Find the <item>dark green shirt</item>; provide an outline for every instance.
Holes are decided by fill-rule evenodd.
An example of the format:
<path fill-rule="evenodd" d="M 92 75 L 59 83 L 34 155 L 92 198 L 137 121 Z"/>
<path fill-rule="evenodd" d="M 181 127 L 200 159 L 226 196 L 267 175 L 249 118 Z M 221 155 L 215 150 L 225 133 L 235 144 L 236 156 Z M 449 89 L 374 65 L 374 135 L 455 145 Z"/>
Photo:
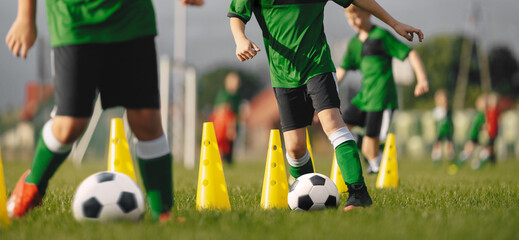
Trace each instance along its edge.
<path fill-rule="evenodd" d="M 485 123 L 485 115 L 484 113 L 480 111 L 476 111 L 472 118 L 471 125 L 469 129 L 469 136 L 468 136 L 470 140 L 477 141 L 479 137 L 479 133 Z"/>
<path fill-rule="evenodd" d="M 441 138 L 445 138 L 445 137 L 449 138 L 452 136 L 453 132 L 453 126 L 452 113 L 451 109 L 447 109 L 440 107 L 436 107 L 433 112 L 433 117 L 435 121 L 436 128 L 438 137 Z"/>
<path fill-rule="evenodd" d="M 342 63 L 341 67 L 347 70 L 360 70 L 362 77 L 362 86 L 360 92 L 352 99 L 352 103 L 360 109 L 364 111 L 372 112 L 387 109 L 398 109 L 396 87 L 392 71 L 392 57 L 404 60 L 411 50 L 408 46 L 399 41 L 389 32 L 375 25 L 364 43 L 358 38 L 358 34 L 350 40 L 346 54 Z"/>
<path fill-rule="evenodd" d="M 225 89 L 222 89 L 218 91 L 218 92 L 215 99 L 215 105 L 221 104 L 224 103 L 229 103 L 232 111 L 233 111 L 236 116 L 238 114 L 240 105 L 242 100 L 241 96 L 237 93 L 233 94 L 228 93 Z"/>
<path fill-rule="evenodd" d="M 157 34 L 154 9 L 151 0 L 46 0 L 47 18 L 49 29 L 51 44 L 53 47 L 65 45 L 69 45 L 87 43 L 104 43 L 125 41 L 144 36 L 153 36 Z"/>
<path fill-rule="evenodd" d="M 232 0 L 229 11 L 228 16 L 238 18 L 247 23 L 250 19 L 253 12 L 262 30 L 264 43 L 270 69 L 272 87 L 295 88 L 305 84 L 307 80 L 317 75 L 330 72 L 336 72 L 331 57 L 330 49 L 327 43 L 323 25 L 324 9 L 327 0 Z M 332 0 L 345 8 L 351 4 L 352 0 Z"/>

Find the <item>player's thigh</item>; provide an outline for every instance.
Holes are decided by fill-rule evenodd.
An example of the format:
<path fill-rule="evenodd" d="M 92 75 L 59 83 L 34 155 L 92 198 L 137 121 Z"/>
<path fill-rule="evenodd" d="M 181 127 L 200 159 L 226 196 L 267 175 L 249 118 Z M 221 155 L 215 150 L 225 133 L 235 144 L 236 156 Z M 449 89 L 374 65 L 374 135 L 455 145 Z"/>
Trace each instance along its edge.
<path fill-rule="evenodd" d="M 157 62 L 155 44 L 153 36 L 149 36 L 135 39 L 123 42 L 107 44 L 107 51 L 103 73 L 104 79 L 99 84 L 103 109 L 117 106 L 121 106 L 130 109 L 159 109 L 159 92 L 158 83 Z"/>
<path fill-rule="evenodd" d="M 309 79 L 306 85 L 308 93 L 312 101 L 313 107 L 317 113 L 321 112 L 322 110 L 335 108 L 340 109 L 340 100 L 338 94 L 338 88 L 334 73 L 329 73 L 321 74 L 316 76 Z"/>
<path fill-rule="evenodd" d="M 102 62 L 98 60 L 103 57 L 101 53 L 93 44 L 82 44 L 78 45 L 72 45 L 56 47 L 53 48 L 53 60 L 55 97 L 56 115 L 80 118 L 89 118 L 93 112 L 94 100 L 96 96 L 96 90 L 97 82 L 101 77 Z"/>
<path fill-rule="evenodd" d="M 282 130 L 284 132 L 305 127 L 311 125 L 314 113 L 314 109 L 312 106 L 312 101 L 309 97 L 307 93 L 306 86 L 302 86 L 297 88 L 274 88 L 274 91 L 278 105 Z"/>

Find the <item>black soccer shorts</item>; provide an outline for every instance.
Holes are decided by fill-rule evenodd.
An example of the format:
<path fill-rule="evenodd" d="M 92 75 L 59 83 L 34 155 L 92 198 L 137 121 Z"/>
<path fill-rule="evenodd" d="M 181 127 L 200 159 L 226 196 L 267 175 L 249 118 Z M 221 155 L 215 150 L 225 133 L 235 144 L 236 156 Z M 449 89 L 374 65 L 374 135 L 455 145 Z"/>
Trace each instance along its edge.
<path fill-rule="evenodd" d="M 330 72 L 313 77 L 307 81 L 305 85 L 295 88 L 274 88 L 275 95 L 278 103 L 281 125 L 283 132 L 305 127 L 311 125 L 314 113 L 327 109 L 340 107 L 340 102 L 338 94 L 338 89 L 335 74 Z"/>
<path fill-rule="evenodd" d="M 88 117 L 92 115 L 96 93 L 99 92 L 103 109 L 120 106 L 130 109 L 152 108 L 150 109 L 159 109 L 159 95 L 156 51 L 155 47 L 154 36 L 149 36 L 123 42 L 109 43 L 92 43 L 54 47 L 54 70 L 56 114 L 75 117 Z"/>

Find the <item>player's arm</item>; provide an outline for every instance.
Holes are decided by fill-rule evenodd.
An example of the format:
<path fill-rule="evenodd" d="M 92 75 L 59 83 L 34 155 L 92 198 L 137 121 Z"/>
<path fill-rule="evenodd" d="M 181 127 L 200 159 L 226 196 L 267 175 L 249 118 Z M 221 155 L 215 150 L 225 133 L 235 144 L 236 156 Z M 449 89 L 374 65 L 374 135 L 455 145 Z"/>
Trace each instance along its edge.
<path fill-rule="evenodd" d="M 341 67 L 337 67 L 336 69 L 337 83 L 340 84 L 340 83 L 344 78 L 346 76 L 347 70 Z"/>
<path fill-rule="evenodd" d="M 417 79 L 417 84 L 414 92 L 415 96 L 419 96 L 429 91 L 429 87 L 426 73 L 421 59 L 417 52 L 415 50 L 411 50 L 409 53 L 408 57 Z"/>
<path fill-rule="evenodd" d="M 257 45 L 248 39 L 245 34 L 245 23 L 240 19 L 236 17 L 230 17 L 230 23 L 231 31 L 233 35 L 235 41 L 236 47 L 236 54 L 237 58 L 241 61 L 246 61 L 244 60 L 252 59 L 260 50 Z"/>
<path fill-rule="evenodd" d="M 402 23 L 393 18 L 390 14 L 386 11 L 374 0 L 353 0 L 353 4 L 360 8 L 364 9 L 390 26 L 400 35 L 407 39 L 407 40 L 412 41 L 415 33 L 416 33 L 418 37 L 420 42 L 421 42 L 424 36 L 421 30 L 408 25 Z"/>
<path fill-rule="evenodd" d="M 28 50 L 33 46 L 37 36 L 36 21 L 35 23 L 36 13 L 36 0 L 18 0 L 18 9 L 17 16 L 10 29 L 6 37 L 6 44 L 13 54 L 15 57 L 21 56 L 26 59 Z"/>

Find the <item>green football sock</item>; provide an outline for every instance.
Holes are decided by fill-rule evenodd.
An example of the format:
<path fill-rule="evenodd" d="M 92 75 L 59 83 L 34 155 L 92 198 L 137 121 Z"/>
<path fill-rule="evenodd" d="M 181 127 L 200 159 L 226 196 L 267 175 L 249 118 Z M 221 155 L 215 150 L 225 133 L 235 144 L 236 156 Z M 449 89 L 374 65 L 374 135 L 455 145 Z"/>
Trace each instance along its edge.
<path fill-rule="evenodd" d="M 341 143 L 335 150 L 337 162 L 343 176 L 345 183 L 349 185 L 365 185 L 365 184 L 362 172 L 362 168 L 356 143 L 352 140 Z"/>
<path fill-rule="evenodd" d="M 314 172 L 314 168 L 311 159 L 309 159 L 307 163 L 300 167 L 295 167 L 290 165 L 289 170 L 290 174 L 296 179 L 302 175 L 309 173 L 313 173 Z"/>
<path fill-rule="evenodd" d="M 35 184 L 38 188 L 40 194 L 44 195 L 48 185 L 50 179 L 70 153 L 70 151 L 56 153 L 51 151 L 46 145 L 44 141 L 42 136 L 40 136 L 35 152 L 30 174 L 26 177 L 25 182 Z"/>
<path fill-rule="evenodd" d="M 172 158 L 171 154 L 166 154 L 166 155 L 152 159 L 144 159 L 138 158 L 138 162 L 141 174 L 146 191 L 148 200 L 151 209 L 152 219 L 157 220 L 161 213 L 169 211 L 172 207 L 174 202 L 173 194 L 172 169 Z"/>

